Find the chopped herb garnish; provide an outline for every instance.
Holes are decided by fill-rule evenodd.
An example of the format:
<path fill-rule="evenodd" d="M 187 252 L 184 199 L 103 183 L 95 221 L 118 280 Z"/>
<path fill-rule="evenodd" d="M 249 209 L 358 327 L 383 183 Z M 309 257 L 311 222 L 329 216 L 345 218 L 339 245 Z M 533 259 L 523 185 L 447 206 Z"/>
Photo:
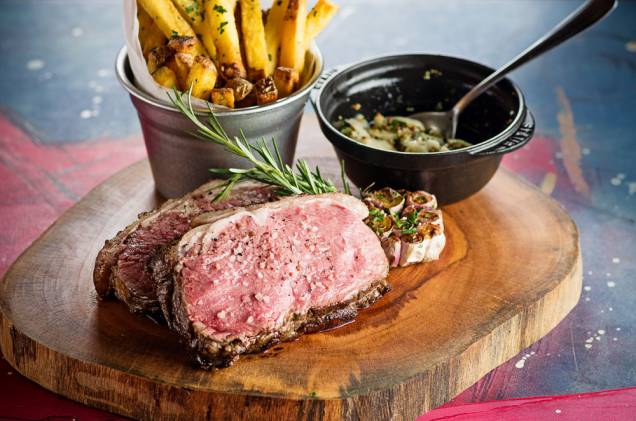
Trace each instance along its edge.
<path fill-rule="evenodd" d="M 178 32 L 177 32 L 173 30 L 171 33 L 171 38 L 175 38 L 179 36 Z"/>
<path fill-rule="evenodd" d="M 385 214 L 379 209 L 375 208 L 371 208 L 369 211 L 369 213 L 373 218 L 375 222 L 379 222 L 383 220 L 385 218 Z"/>
<path fill-rule="evenodd" d="M 223 14 L 227 12 L 227 11 L 223 6 L 216 4 L 213 6 L 213 10 L 220 14 Z"/>
<path fill-rule="evenodd" d="M 268 58 L 270 62 L 272 61 L 272 57 L 271 53 L 268 53 Z"/>
<path fill-rule="evenodd" d="M 225 22 L 221 22 L 218 28 L 219 33 L 222 34 L 224 33 L 225 29 L 224 29 L 227 24 L 228 26 L 228 21 L 223 21 Z"/>
<path fill-rule="evenodd" d="M 420 212 L 420 210 L 418 209 L 405 216 L 400 217 L 399 215 L 395 214 L 392 215 L 396 226 L 400 231 L 402 235 L 408 235 L 417 233 L 417 224 Z"/>
<path fill-rule="evenodd" d="M 400 127 L 405 127 L 407 126 L 405 122 L 396 119 L 392 119 L 390 122 L 390 126 L 392 131 L 396 132 L 398 131 Z"/>
<path fill-rule="evenodd" d="M 186 13 L 190 14 L 191 13 L 193 12 L 195 8 L 194 9 L 194 4 L 190 5 L 185 8 Z"/>
<path fill-rule="evenodd" d="M 317 392 L 315 391 L 311 391 L 309 394 L 310 397 L 315 397 L 317 396 Z"/>

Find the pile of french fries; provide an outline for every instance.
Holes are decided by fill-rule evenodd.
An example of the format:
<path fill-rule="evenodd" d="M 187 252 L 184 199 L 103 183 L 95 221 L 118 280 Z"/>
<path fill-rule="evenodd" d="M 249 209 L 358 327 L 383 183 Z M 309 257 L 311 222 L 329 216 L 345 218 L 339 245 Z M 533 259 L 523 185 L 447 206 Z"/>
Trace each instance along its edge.
<path fill-rule="evenodd" d="M 184 92 L 191 90 L 193 96 L 231 108 L 237 108 L 270 103 L 291 94 L 298 89 L 305 62 L 305 54 L 311 42 L 325 27 L 338 10 L 338 6 L 327 0 L 319 0 L 307 13 L 307 0 L 274 0 L 272 7 L 267 11 L 263 11 L 259 0 L 138 0 L 139 39 L 149 72 L 157 83 L 167 88 L 176 88 Z"/>

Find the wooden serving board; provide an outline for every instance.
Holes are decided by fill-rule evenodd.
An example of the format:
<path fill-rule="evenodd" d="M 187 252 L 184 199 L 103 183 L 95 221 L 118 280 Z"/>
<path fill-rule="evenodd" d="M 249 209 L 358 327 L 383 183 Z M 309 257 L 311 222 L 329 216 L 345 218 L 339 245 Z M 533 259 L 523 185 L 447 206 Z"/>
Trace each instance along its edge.
<path fill-rule="evenodd" d="M 501 170 L 483 191 L 470 199 L 443 209 L 448 243 L 439 261 L 391 271 L 389 280 L 394 289 L 350 324 L 334 330 L 314 334 L 277 346 L 265 354 L 245 357 L 232 367 L 211 373 L 193 367 L 174 336 L 167 329 L 146 318 L 133 316 L 118 301 L 97 302 L 91 278 L 95 256 L 104 242 L 136 217 L 137 213 L 157 205 L 148 163 L 144 160 L 115 175 L 70 209 L 15 262 L 0 286 L 0 346 L 5 357 L 17 371 L 54 392 L 98 408 L 141 419 L 271 419 L 275 420 L 314 419 L 410 420 L 452 398 L 488 372 L 547 334 L 578 302 L 581 286 L 581 264 L 577 228 L 564 210 L 538 190 Z"/>

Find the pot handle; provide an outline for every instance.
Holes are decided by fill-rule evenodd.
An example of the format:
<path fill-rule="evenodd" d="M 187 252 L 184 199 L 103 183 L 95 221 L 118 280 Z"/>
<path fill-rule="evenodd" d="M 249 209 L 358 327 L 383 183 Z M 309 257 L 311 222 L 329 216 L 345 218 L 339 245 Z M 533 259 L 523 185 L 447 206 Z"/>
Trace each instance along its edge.
<path fill-rule="evenodd" d="M 340 72 L 346 66 L 342 65 L 343 66 L 337 66 L 328 70 L 324 71 L 319 77 L 313 87 L 310 93 L 310 99 L 313 106 L 316 111 L 318 104 L 317 106 L 318 97 L 324 85 L 331 77 Z"/>
<path fill-rule="evenodd" d="M 533 115 L 528 109 L 524 121 L 515 133 L 505 140 L 493 146 L 483 149 L 469 152 L 475 156 L 485 156 L 505 154 L 521 148 L 530 141 L 533 136 L 535 129 L 535 120 Z"/>

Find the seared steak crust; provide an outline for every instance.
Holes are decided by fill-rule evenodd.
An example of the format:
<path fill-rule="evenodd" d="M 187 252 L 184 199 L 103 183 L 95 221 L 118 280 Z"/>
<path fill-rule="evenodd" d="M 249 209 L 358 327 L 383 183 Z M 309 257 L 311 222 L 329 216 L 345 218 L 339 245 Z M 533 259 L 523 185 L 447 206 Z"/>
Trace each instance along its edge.
<path fill-rule="evenodd" d="M 181 237 L 190 227 L 192 219 L 206 212 L 216 211 L 234 207 L 251 205 L 275 200 L 274 188 L 259 183 L 249 182 L 238 184 L 225 200 L 217 202 L 213 201 L 224 181 L 213 180 L 181 198 L 169 200 L 156 210 L 140 214 L 137 220 L 118 233 L 114 238 L 106 241 L 104 246 L 97 256 L 93 276 L 95 287 L 99 297 L 103 298 L 114 295 L 126 304 L 133 313 L 158 313 L 160 309 L 153 272 L 153 263 L 163 247 Z"/>
<path fill-rule="evenodd" d="M 252 342 L 247 345 L 238 340 L 220 341 L 202 335 L 200 329 L 195 325 L 177 316 L 173 325 L 173 329 L 179 332 L 193 354 L 195 361 L 204 369 L 229 367 L 243 354 L 257 353 L 264 351 L 280 342 L 289 341 L 302 335 L 332 328 L 355 319 L 359 310 L 369 307 L 390 290 L 390 285 L 384 280 L 379 280 L 366 290 L 359 293 L 355 298 L 323 308 L 313 308 L 304 314 L 295 314 L 288 318 L 284 325 L 274 330 L 260 333 L 254 337 Z M 174 294 L 175 306 L 180 306 L 178 294 Z"/>

